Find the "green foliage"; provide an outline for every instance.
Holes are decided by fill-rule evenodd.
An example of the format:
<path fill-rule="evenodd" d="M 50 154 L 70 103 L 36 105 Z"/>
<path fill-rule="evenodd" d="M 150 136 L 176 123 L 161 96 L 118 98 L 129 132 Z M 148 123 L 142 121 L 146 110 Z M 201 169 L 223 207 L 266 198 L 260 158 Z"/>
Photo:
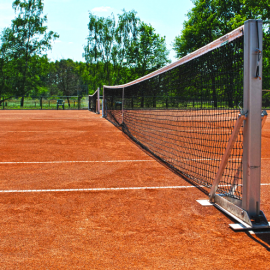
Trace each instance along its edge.
<path fill-rule="evenodd" d="M 96 16 L 90 13 L 88 26 L 89 32 L 87 44 L 84 49 L 84 56 L 87 63 L 75 62 L 70 59 L 64 59 L 54 62 L 50 62 L 46 55 L 46 51 L 51 49 L 51 41 L 59 37 L 56 33 L 47 30 L 47 17 L 43 15 L 43 0 L 15 0 L 12 5 L 16 13 L 16 17 L 12 22 L 10 27 L 4 29 L 0 36 L 0 103 L 13 96 L 22 97 L 21 104 L 30 96 L 34 97 L 41 96 L 45 97 L 58 96 L 87 95 L 95 91 L 99 86 L 102 90 L 103 84 L 122 84 L 142 76 L 169 63 L 165 41 L 165 37 L 158 36 L 153 27 L 141 21 L 135 11 L 125 12 L 118 16 L 117 24 L 113 14 L 106 18 Z"/>
<path fill-rule="evenodd" d="M 270 75 L 269 71 L 270 65 L 270 6 L 269 0 L 261 0 L 257 1 L 251 0 L 238 0 L 234 1 L 228 0 L 194 0 L 193 2 L 195 6 L 187 15 L 188 19 L 184 23 L 183 29 L 180 35 L 176 37 L 173 44 L 173 48 L 176 53 L 177 57 L 182 57 L 196 50 L 242 25 L 243 25 L 246 20 L 251 19 L 262 19 L 263 23 L 264 39 L 263 37 L 264 49 L 263 68 L 264 72 L 263 77 L 263 89 L 270 89 Z"/>
<path fill-rule="evenodd" d="M 15 0 L 12 5 L 15 11 L 18 15 L 12 22 L 11 27 L 4 29 L 1 38 L 1 71 L 3 75 L 1 82 L 0 80 L 1 95 L 16 95 L 24 97 L 32 90 L 36 90 L 42 85 L 42 81 L 41 77 L 43 72 L 46 68 L 44 64 L 46 65 L 47 60 L 43 55 L 47 50 L 51 48 L 51 40 L 58 38 L 58 35 L 51 31 L 46 33 L 47 27 L 43 25 L 47 22 L 47 16 L 42 16 L 43 10 L 43 0 Z"/>
<path fill-rule="evenodd" d="M 148 25 L 141 21 L 138 31 L 138 38 L 137 42 L 135 42 L 131 48 L 131 50 L 134 50 L 133 53 L 134 54 L 133 63 L 136 68 L 137 65 L 137 72 L 139 76 L 143 76 L 151 72 L 164 66 L 169 62 L 167 58 L 168 56 L 168 52 L 166 48 L 165 37 L 161 37 L 155 33 L 155 29 L 150 25 Z"/>
<path fill-rule="evenodd" d="M 173 45 L 178 57 L 181 57 L 203 46 L 242 25 L 247 19 L 263 19 L 265 33 L 269 33 L 269 20 L 270 14 L 269 5 L 269 1 L 259 1 L 260 3 L 249 0 L 238 0 L 234 1 L 226 0 L 193 0 L 195 7 L 187 14 L 188 20 L 184 22 L 184 26 L 181 35 L 176 37 Z"/>
<path fill-rule="evenodd" d="M 63 60 L 52 62 L 47 62 L 47 72 L 43 79 L 43 84 L 47 89 L 42 96 L 50 97 L 53 96 L 77 96 L 88 95 L 90 84 L 91 86 L 91 77 L 88 73 L 88 71 L 86 63 L 80 62 L 75 62 L 70 59 L 61 59 Z"/>
<path fill-rule="evenodd" d="M 88 28 L 89 29 L 88 42 L 84 49 L 84 55 L 92 81 L 92 87 L 95 89 L 104 85 L 122 84 L 147 74 L 169 63 L 168 56 L 168 52 L 166 48 L 165 37 L 161 37 L 155 33 L 155 29 L 151 25 L 147 25 L 138 18 L 135 11 L 126 12 L 124 9 L 122 14 L 118 16 L 118 23 L 116 25 L 114 16 L 106 18 L 96 16 L 90 13 Z"/>

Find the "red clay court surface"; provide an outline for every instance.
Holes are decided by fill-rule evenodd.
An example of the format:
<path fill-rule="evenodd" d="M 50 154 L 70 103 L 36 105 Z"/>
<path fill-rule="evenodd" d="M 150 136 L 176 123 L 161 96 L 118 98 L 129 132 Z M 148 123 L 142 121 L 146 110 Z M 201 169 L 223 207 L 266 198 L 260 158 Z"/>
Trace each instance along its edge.
<path fill-rule="evenodd" d="M 87 111 L 62 111 L 0 111 L 1 136 L 0 147 L 0 216 L 0 269 L 270 269 L 270 233 L 234 232 L 228 225 L 235 222 L 214 207 L 204 207 L 197 203 L 197 199 L 207 199 L 207 195 L 187 182 L 154 159 L 135 144 L 118 129 L 100 116 Z M 261 208 L 270 221 L 270 174 L 270 117 L 264 125 L 262 143 L 262 197 Z"/>

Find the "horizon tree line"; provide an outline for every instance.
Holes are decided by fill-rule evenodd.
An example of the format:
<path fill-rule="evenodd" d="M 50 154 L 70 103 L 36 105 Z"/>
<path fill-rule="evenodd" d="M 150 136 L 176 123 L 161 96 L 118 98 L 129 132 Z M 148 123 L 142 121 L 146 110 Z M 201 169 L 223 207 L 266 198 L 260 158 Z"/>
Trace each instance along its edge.
<path fill-rule="evenodd" d="M 105 18 L 89 13 L 88 34 L 83 54 L 86 62 L 76 62 L 70 59 L 63 59 L 53 62 L 48 59 L 46 52 L 52 48 L 52 41 L 58 39 L 60 35 L 47 29 L 47 16 L 43 14 L 44 0 L 14 0 L 12 6 L 17 15 L 15 19 L 11 21 L 11 26 L 4 29 L 0 35 L 0 105 L 5 100 L 13 96 L 21 97 L 21 106 L 23 106 L 24 98 L 31 96 L 56 96 L 85 95 L 93 93 L 98 87 L 102 88 L 103 85 L 118 85 L 123 84 L 143 76 L 170 63 L 165 37 L 160 36 L 152 26 L 140 20 L 136 11 L 124 11 L 115 18 L 114 14 Z M 270 89 L 270 75 L 269 71 L 270 65 L 270 12 L 267 1 L 259 0 L 255 3 L 251 0 L 239 0 L 235 1 L 223 0 L 193 0 L 194 6 L 188 14 L 180 35 L 176 36 L 172 46 L 178 57 L 182 57 L 222 36 L 243 24 L 246 19 L 262 19 L 264 23 L 264 52 L 263 65 L 264 69 L 263 80 L 263 89 Z M 270 94 L 268 91 L 264 96 L 270 98 Z"/>

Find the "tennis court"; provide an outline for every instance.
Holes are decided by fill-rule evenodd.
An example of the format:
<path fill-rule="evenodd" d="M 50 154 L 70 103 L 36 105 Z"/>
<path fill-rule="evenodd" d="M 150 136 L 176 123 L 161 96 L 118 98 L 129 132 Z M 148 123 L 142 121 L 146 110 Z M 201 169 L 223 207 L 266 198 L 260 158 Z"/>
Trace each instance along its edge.
<path fill-rule="evenodd" d="M 1 249 L 0 269 L 248 269 L 270 269 L 270 234 L 266 232 L 234 232 L 228 225 L 235 222 L 213 206 L 205 207 L 195 201 L 208 198 L 203 187 L 195 187 L 155 159 L 133 142 L 119 129 L 99 115 L 86 111 L 0 111 L 1 132 L 0 181 L 0 204 L 1 218 L 0 225 Z M 269 201 L 270 183 L 269 171 L 270 163 L 270 119 L 268 119 L 262 131 L 262 170 L 261 207 L 267 217 L 270 218 L 270 205 Z"/>

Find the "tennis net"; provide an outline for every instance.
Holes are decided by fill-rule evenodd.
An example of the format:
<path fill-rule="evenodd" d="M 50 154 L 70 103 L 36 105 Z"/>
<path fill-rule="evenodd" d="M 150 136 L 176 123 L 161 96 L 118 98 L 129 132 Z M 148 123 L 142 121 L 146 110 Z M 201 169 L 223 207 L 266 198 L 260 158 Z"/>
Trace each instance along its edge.
<path fill-rule="evenodd" d="M 99 97 L 100 99 L 99 91 L 99 87 L 94 93 L 93 95 L 89 95 L 89 110 L 95 113 L 98 113 L 99 115 L 100 108 L 100 104 Z"/>
<path fill-rule="evenodd" d="M 124 132 L 139 144 L 179 173 L 185 176 L 190 180 L 200 185 L 211 188 L 235 125 L 239 115 L 239 108 L 243 103 L 243 38 L 244 34 L 243 27 L 241 27 L 170 65 L 127 84 L 118 86 L 104 86 L 103 98 L 104 102 L 104 117 L 115 125 L 121 127 Z M 237 199 L 242 199 L 242 167 L 243 145 L 243 127 L 241 127 L 235 142 L 217 191 Z"/>

